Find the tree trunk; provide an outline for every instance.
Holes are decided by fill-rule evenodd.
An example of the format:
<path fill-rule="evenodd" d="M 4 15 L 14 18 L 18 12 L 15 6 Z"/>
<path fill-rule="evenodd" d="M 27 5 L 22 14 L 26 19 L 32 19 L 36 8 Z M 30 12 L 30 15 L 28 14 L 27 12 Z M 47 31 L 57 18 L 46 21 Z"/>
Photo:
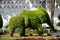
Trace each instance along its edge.
<path fill-rule="evenodd" d="M 54 14 L 55 4 L 55 0 L 51 0 L 51 18 L 52 24 L 54 21 Z"/>

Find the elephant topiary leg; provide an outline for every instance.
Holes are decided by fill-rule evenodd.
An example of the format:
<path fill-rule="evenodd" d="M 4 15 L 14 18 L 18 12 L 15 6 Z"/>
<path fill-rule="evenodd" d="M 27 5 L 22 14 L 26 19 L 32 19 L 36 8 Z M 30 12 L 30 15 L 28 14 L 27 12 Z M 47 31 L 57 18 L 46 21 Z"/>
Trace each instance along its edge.
<path fill-rule="evenodd" d="M 20 26 L 19 29 L 19 35 L 21 36 L 25 36 L 25 27 L 24 26 Z"/>
<path fill-rule="evenodd" d="M 42 25 L 38 25 L 37 30 L 37 31 L 40 37 L 43 33 L 43 30 Z"/>
<path fill-rule="evenodd" d="M 12 37 L 15 30 L 15 28 L 8 28 L 10 29 L 9 32 L 11 37 Z"/>

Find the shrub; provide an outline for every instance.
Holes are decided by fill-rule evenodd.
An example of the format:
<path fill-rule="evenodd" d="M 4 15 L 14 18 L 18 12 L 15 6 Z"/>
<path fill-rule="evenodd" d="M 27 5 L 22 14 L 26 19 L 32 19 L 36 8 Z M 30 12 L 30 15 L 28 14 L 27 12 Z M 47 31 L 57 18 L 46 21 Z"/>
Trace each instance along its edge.
<path fill-rule="evenodd" d="M 13 33 L 16 28 L 19 28 L 19 34 L 21 35 L 25 35 L 25 28 L 29 28 L 36 29 L 38 32 L 40 36 L 43 32 L 41 31 L 43 31 L 42 24 L 43 23 L 48 23 L 51 28 L 53 30 L 55 30 L 53 25 L 52 25 L 48 14 L 44 9 L 40 7 L 39 9 L 38 7 L 38 9 L 34 11 L 28 10 L 23 10 L 17 15 L 19 16 L 15 16 L 10 19 L 9 23 L 9 27 L 10 31 L 9 29 L 10 36 L 13 36 Z M 50 22 L 48 22 L 48 21 L 49 21 Z"/>
<path fill-rule="evenodd" d="M 56 25 L 59 26 L 60 26 L 60 22 Z"/>
<path fill-rule="evenodd" d="M 50 27 L 52 30 L 56 31 L 54 28 L 53 24 L 52 24 L 48 14 L 45 10 L 44 8 L 40 7 L 38 9 L 33 11 L 29 10 L 23 10 L 17 15 L 22 18 L 23 18 L 25 22 L 25 26 L 28 26 L 26 25 L 31 26 L 32 29 L 35 29 L 38 24 L 47 23 Z M 48 21 L 49 21 L 49 22 L 48 23 Z"/>
<path fill-rule="evenodd" d="M 0 29 L 0 35 L 3 35 L 3 31 L 4 30 Z"/>
<path fill-rule="evenodd" d="M 22 18 L 21 19 L 19 17 L 15 16 L 10 19 L 10 21 L 9 21 L 9 33 L 10 33 L 10 36 L 13 36 L 13 34 L 16 28 L 20 28 L 21 32 L 23 32 L 23 29 L 21 30 L 21 28 L 20 27 L 22 24 L 21 23 L 23 22 L 23 19 Z M 20 21 L 21 20 L 21 21 Z"/>
<path fill-rule="evenodd" d="M 29 27 L 33 29 L 36 29 L 38 26 L 38 24 L 41 28 L 38 28 L 37 30 L 40 35 L 42 32 L 42 27 L 41 27 L 43 22 L 44 23 L 48 23 L 52 30 L 56 31 L 55 30 L 54 27 L 50 20 L 48 13 L 44 10 L 45 9 L 41 7 L 39 8 L 38 9 L 33 11 L 29 10 L 23 10 L 17 15 L 20 17 L 24 19 L 24 23 L 26 27 Z M 50 22 L 48 22 L 48 21 L 49 21 Z"/>
<path fill-rule="evenodd" d="M 7 31 L 2 29 L 0 29 L 0 35 L 8 34 L 7 33 Z"/>
<path fill-rule="evenodd" d="M 60 20 L 60 15 L 59 13 L 58 19 Z M 60 26 L 60 22 L 56 25 L 59 26 Z"/>
<path fill-rule="evenodd" d="M 2 16 L 0 14 L 0 28 L 2 28 L 3 24 Z"/>
<path fill-rule="evenodd" d="M 60 15 L 59 13 L 58 19 L 60 20 Z"/>

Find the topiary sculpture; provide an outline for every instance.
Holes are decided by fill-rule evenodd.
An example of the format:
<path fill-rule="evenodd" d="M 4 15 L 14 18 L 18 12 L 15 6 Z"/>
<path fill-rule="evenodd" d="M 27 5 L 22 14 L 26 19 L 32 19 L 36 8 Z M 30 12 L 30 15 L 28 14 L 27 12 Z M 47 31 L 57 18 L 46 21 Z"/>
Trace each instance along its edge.
<path fill-rule="evenodd" d="M 2 16 L 0 14 L 0 28 L 2 28 L 3 24 Z"/>
<path fill-rule="evenodd" d="M 23 34 L 25 29 L 23 29 L 24 27 L 23 28 L 24 24 L 23 26 L 24 22 L 23 24 L 23 18 L 17 17 L 19 16 L 15 16 L 11 18 L 9 24 L 9 30 L 10 36 L 13 36 L 13 33 L 16 28 L 19 28 L 20 30 L 18 31 L 22 34 L 21 35 Z M 20 28 L 21 28 L 22 29 L 20 29 Z M 23 32 L 20 32 L 21 31 Z"/>
<path fill-rule="evenodd" d="M 14 36 L 13 35 L 14 30 L 18 27 L 19 28 L 19 32 L 20 36 L 26 35 L 25 34 L 25 29 L 28 28 L 36 29 L 39 35 L 41 35 L 43 31 L 42 23 L 47 23 L 53 31 L 57 31 L 54 29 L 54 27 L 50 20 L 48 13 L 41 7 L 39 8 L 38 9 L 33 11 L 29 10 L 23 10 L 18 14 L 19 15 L 11 18 L 9 23 L 10 31 L 10 36 Z"/>

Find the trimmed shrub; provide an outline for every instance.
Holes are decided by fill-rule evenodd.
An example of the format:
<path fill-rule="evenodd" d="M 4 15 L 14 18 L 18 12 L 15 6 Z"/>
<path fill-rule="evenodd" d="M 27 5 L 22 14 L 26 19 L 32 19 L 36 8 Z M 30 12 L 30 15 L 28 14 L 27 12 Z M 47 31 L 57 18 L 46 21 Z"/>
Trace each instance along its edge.
<path fill-rule="evenodd" d="M 25 27 L 23 25 L 19 27 L 19 35 L 21 36 L 25 36 Z"/>
<path fill-rule="evenodd" d="M 0 28 L 2 28 L 3 24 L 2 16 L 0 14 Z"/>
<path fill-rule="evenodd" d="M 48 13 L 45 11 L 46 10 L 41 7 L 39 8 L 38 9 L 33 11 L 31 10 L 23 10 L 17 15 L 19 16 L 15 16 L 10 19 L 9 23 L 9 27 L 10 31 L 9 29 L 10 36 L 13 36 L 14 30 L 17 28 L 19 28 L 19 33 L 21 36 L 25 35 L 25 28 L 29 28 L 36 29 L 40 36 L 43 32 L 41 31 L 43 31 L 42 24 L 43 23 L 47 23 L 54 32 L 55 30 L 53 24 L 51 23 Z M 49 21 L 49 22 L 48 23 L 48 21 Z"/>
<path fill-rule="evenodd" d="M 56 31 L 54 28 L 53 24 L 52 24 L 48 14 L 45 10 L 44 8 L 40 7 L 38 9 L 33 11 L 29 10 L 23 10 L 17 15 L 22 18 L 23 18 L 25 22 L 25 26 L 31 26 L 32 29 L 35 29 L 38 24 L 47 23 L 53 31 Z M 49 22 L 48 23 L 48 21 L 49 21 Z"/>
<path fill-rule="evenodd" d="M 15 16 L 10 19 L 10 21 L 9 21 L 9 33 L 10 33 L 10 36 L 13 36 L 13 34 L 16 28 L 20 28 L 21 25 L 24 25 L 22 24 L 23 23 L 23 19 L 22 18 L 20 19 L 20 17 Z M 23 31 L 20 31 L 23 32 Z M 22 29 L 22 30 L 24 30 Z M 20 29 L 21 30 L 21 29 Z"/>

